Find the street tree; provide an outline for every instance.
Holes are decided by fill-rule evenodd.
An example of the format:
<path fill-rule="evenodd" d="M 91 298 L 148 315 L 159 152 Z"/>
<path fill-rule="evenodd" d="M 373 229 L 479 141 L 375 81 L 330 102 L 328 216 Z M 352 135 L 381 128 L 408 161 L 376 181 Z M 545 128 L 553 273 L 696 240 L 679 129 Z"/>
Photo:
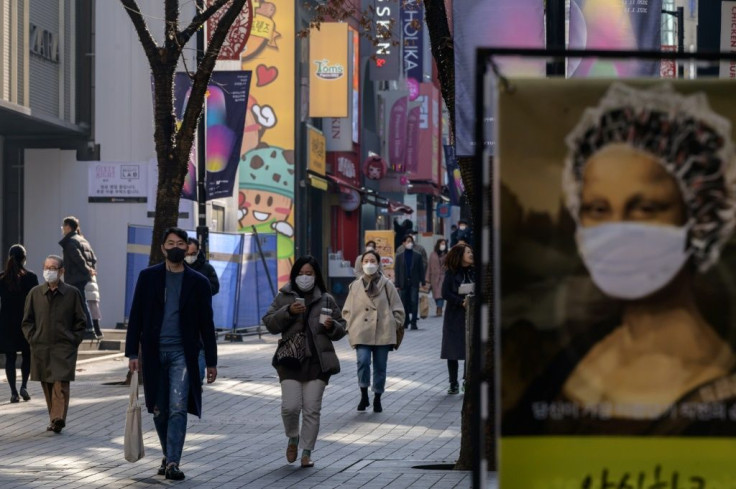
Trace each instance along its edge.
<path fill-rule="evenodd" d="M 206 91 L 221 48 L 231 27 L 242 11 L 248 15 L 246 41 L 249 34 L 252 17 L 252 0 L 208 0 L 206 6 L 204 0 L 196 0 L 196 13 L 186 27 L 180 28 L 180 2 L 176 0 L 164 0 L 164 37 L 158 45 L 149 29 L 145 16 L 141 11 L 136 0 L 120 0 L 135 29 L 151 70 L 153 89 L 154 117 L 154 138 L 158 170 L 158 176 L 153 234 L 154 243 L 167 227 L 177 226 L 180 196 L 186 175 L 198 123 L 202 114 Z M 186 45 L 208 20 L 214 28 L 208 41 L 206 50 L 196 64 L 196 70 L 190 74 L 192 81 L 191 91 L 181 122 L 177 124 L 174 96 L 174 86 L 175 74 Z M 164 260 L 159 246 L 151 246 L 148 264 L 154 264 Z"/>

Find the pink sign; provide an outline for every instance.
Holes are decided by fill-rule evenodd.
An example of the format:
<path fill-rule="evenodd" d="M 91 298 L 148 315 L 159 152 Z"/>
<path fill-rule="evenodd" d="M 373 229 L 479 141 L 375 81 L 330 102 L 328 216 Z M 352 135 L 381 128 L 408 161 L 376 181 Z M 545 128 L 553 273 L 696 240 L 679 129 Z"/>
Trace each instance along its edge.
<path fill-rule="evenodd" d="M 398 98 L 392 106 L 390 112 L 388 128 L 389 148 L 389 163 L 392 168 L 397 171 L 403 171 L 406 148 L 406 137 L 408 97 L 404 96 Z"/>

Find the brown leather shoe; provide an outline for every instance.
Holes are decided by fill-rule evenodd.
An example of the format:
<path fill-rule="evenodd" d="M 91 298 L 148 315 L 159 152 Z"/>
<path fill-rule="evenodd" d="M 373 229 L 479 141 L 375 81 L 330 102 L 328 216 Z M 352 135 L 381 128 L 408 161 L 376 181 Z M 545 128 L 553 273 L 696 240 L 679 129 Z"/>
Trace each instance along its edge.
<path fill-rule="evenodd" d="M 298 442 L 297 444 L 293 444 L 289 443 L 290 444 L 287 444 L 286 454 L 286 458 L 288 463 L 292 463 L 296 460 L 298 452 Z"/>
<path fill-rule="evenodd" d="M 301 457 L 301 467 L 303 468 L 307 468 L 314 467 L 314 463 L 309 456 L 305 455 Z"/>

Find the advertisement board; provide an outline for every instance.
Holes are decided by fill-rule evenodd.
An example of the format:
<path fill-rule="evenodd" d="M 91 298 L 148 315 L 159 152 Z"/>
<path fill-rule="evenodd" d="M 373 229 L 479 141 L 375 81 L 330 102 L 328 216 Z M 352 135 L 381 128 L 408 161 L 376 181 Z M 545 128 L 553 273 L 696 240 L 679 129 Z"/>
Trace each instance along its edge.
<path fill-rule="evenodd" d="M 318 28 L 310 29 L 309 44 L 309 117 L 349 117 L 349 103 L 352 103 L 352 93 L 349 93 L 350 78 L 348 25 L 346 23 L 322 22 Z"/>

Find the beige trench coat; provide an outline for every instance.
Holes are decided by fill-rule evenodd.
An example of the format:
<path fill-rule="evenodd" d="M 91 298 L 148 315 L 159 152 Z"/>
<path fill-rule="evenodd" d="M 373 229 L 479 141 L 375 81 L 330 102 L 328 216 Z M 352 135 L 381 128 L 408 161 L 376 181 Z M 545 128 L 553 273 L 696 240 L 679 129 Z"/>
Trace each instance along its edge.
<path fill-rule="evenodd" d="M 380 276 L 378 287 L 380 292 L 375 298 L 370 298 L 366 293 L 362 282 L 360 278 L 351 283 L 349 292 L 341 314 L 347 322 L 347 329 L 350 345 L 354 348 L 358 345 L 396 345 L 396 328 L 403 328 L 405 312 L 400 297 L 393 283 L 384 276 Z"/>

